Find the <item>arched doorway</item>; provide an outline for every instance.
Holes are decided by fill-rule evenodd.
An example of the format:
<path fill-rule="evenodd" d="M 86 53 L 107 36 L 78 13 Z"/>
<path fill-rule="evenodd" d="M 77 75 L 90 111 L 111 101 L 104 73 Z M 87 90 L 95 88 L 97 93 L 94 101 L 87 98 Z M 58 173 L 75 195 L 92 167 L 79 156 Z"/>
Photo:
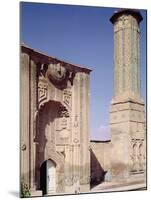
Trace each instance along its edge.
<path fill-rule="evenodd" d="M 47 195 L 52 194 L 56 192 L 56 167 L 55 163 L 51 160 L 50 159 L 46 161 L 42 164 L 42 165 L 40 169 L 40 185 L 42 192 L 43 190 L 43 195 Z"/>

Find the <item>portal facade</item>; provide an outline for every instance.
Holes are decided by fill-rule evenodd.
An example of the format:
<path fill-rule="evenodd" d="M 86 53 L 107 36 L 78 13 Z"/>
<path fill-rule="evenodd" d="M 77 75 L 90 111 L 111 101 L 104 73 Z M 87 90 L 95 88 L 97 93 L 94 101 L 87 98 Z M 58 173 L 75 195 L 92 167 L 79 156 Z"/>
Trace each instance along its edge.
<path fill-rule="evenodd" d="M 89 75 L 91 70 L 68 63 L 45 55 L 23 45 L 21 47 L 21 181 L 27 184 L 30 190 L 32 196 L 37 196 L 64 193 L 69 193 L 88 192 L 90 188 L 89 186 L 90 178 L 90 162 L 89 139 Z"/>

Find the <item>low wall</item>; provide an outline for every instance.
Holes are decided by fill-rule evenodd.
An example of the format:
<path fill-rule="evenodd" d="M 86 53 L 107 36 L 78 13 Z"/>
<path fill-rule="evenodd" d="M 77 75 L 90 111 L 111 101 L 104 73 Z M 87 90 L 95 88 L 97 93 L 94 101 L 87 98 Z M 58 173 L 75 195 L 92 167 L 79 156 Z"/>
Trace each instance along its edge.
<path fill-rule="evenodd" d="M 108 171 L 110 168 L 110 154 L 111 144 L 110 140 L 106 141 L 98 141 L 92 140 L 90 143 L 90 149 L 91 167 L 91 185 L 94 185 L 99 183 L 105 180 L 105 175 Z"/>

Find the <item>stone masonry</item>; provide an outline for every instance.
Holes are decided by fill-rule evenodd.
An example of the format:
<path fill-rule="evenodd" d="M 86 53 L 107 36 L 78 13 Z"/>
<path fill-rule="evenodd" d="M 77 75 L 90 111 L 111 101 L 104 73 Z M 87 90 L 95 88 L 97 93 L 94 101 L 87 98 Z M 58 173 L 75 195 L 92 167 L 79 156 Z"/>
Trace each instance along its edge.
<path fill-rule="evenodd" d="M 21 85 L 20 89 L 21 111 L 21 138 L 20 143 L 21 147 L 21 183 L 25 184 L 32 196 L 53 195 L 62 194 L 85 193 L 92 191 L 91 186 L 105 181 L 104 188 L 109 184 L 112 190 L 113 183 L 119 186 L 123 184 L 128 185 L 131 183 L 146 183 L 146 133 L 145 110 L 145 105 L 140 92 L 140 23 L 143 19 L 139 11 L 128 9 L 123 9 L 114 13 L 110 20 L 113 25 L 114 31 L 114 94 L 110 108 L 110 121 L 111 139 L 106 141 L 90 141 L 89 101 L 90 91 L 89 85 L 90 79 L 90 69 L 69 63 L 53 57 L 48 56 L 24 45 L 21 45 Z"/>
<path fill-rule="evenodd" d="M 84 192 L 88 192 L 90 188 L 90 162 L 89 139 L 89 75 L 91 70 L 65 62 L 61 60 L 47 56 L 23 45 L 21 47 L 21 182 L 25 182 L 30 190 L 32 196 L 48 195 L 49 194 L 46 190 L 46 181 L 43 176 L 46 176 L 45 162 L 50 160 L 55 174 L 53 186 L 54 190 L 51 194 L 67 193 Z"/>
<path fill-rule="evenodd" d="M 140 26 L 139 26 L 142 19 L 140 12 L 132 10 L 123 9 L 113 14 L 110 20 L 114 27 L 114 94 L 111 105 L 110 112 L 111 143 L 112 145 L 111 166 L 112 178 L 122 182 L 127 181 L 131 178 L 137 179 L 135 178 L 141 179 L 145 182 L 146 160 L 146 141 L 145 118 L 145 108 L 143 100 L 140 93 Z"/>

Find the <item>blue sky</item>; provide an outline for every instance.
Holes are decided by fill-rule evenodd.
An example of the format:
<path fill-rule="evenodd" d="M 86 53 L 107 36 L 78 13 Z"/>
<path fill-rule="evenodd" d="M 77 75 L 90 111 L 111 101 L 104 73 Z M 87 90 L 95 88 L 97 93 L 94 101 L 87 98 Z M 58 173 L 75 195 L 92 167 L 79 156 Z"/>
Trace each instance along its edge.
<path fill-rule="evenodd" d="M 21 42 L 23 42 L 30 47 L 52 56 L 77 64 L 89 67 L 93 70 L 90 76 L 90 115 L 91 139 L 100 139 L 104 140 L 109 138 L 109 110 L 110 104 L 113 94 L 113 27 L 109 20 L 116 8 L 94 7 L 82 6 L 60 5 L 51 4 L 29 3 L 21 3 L 21 17 L 20 24 Z M 143 98 L 146 100 L 146 13 L 144 10 L 140 10 L 143 17 L 144 18 L 141 24 L 141 90 Z"/>

